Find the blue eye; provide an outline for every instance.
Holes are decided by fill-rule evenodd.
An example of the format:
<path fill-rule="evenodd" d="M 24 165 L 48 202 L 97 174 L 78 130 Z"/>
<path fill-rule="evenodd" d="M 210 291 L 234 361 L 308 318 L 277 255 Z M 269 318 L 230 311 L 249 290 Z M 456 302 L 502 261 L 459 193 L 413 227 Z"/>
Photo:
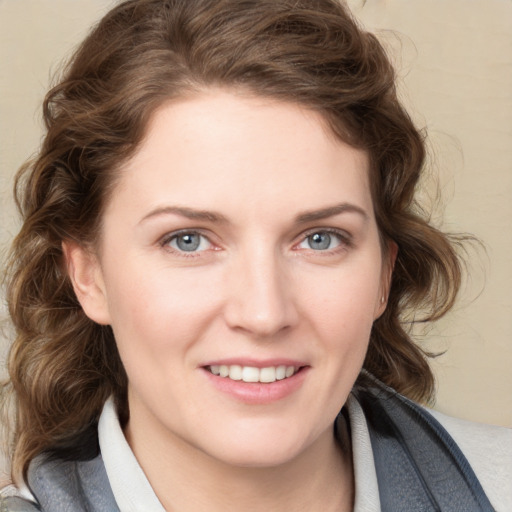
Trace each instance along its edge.
<path fill-rule="evenodd" d="M 208 239 L 204 236 L 198 233 L 194 232 L 185 232 L 180 234 L 174 235 L 168 240 L 167 244 L 173 249 L 180 252 L 197 252 L 206 250 L 210 248 L 211 244 Z"/>
<path fill-rule="evenodd" d="M 304 240 L 300 243 L 298 247 L 302 249 L 311 249 L 317 251 L 324 251 L 334 249 L 342 244 L 342 238 L 339 234 L 327 231 L 317 231 L 306 236 Z"/>

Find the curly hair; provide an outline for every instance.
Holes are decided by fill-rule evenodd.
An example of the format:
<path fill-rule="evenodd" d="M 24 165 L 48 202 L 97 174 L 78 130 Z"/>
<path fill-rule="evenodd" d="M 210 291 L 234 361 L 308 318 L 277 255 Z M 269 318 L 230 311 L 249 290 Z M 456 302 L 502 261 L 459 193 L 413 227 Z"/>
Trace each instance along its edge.
<path fill-rule="evenodd" d="M 127 380 L 110 326 L 94 324 L 82 311 L 67 274 L 61 242 L 71 240 L 83 245 L 94 244 L 100 230 L 103 211 L 119 175 L 119 167 L 137 151 L 152 113 L 165 101 L 189 95 L 209 87 L 237 88 L 258 95 L 301 105 L 321 114 L 338 138 L 368 153 L 370 161 L 370 182 L 376 217 L 383 247 L 391 240 L 399 247 L 387 307 L 383 315 L 374 323 L 364 368 L 388 385 L 416 400 L 431 399 L 435 383 L 424 352 L 411 338 L 403 318 L 407 311 L 422 311 L 424 320 L 436 320 L 452 307 L 461 281 L 461 265 L 452 239 L 431 226 L 415 203 L 414 194 L 425 160 L 424 140 L 397 99 L 394 70 L 376 37 L 360 28 L 347 9 L 338 0 L 127 0 L 114 7 L 97 25 L 73 55 L 60 82 L 47 95 L 44 103 L 45 137 L 37 157 L 18 171 L 14 193 L 24 223 L 11 249 L 7 278 L 7 300 L 16 335 L 9 356 L 10 381 L 4 385 L 4 393 L 13 392 L 17 409 L 13 459 L 13 475 L 24 475 L 32 458 L 43 452 L 79 457 L 83 440 L 95 426 L 107 396 L 115 396 L 121 417 L 127 419 Z"/>

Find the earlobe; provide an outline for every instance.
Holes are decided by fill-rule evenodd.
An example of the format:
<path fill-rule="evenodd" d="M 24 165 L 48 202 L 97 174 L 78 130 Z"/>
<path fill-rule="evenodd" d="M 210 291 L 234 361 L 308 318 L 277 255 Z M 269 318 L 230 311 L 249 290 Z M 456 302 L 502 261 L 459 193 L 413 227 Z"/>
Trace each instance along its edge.
<path fill-rule="evenodd" d="M 89 250 L 72 241 L 63 241 L 62 246 L 67 272 L 78 300 L 87 316 L 96 323 L 106 325 L 111 324 L 105 287 L 100 266 L 97 257 Z"/>
<path fill-rule="evenodd" d="M 379 297 L 374 320 L 380 317 L 386 309 L 392 280 L 392 276 L 398 252 L 398 247 L 396 243 L 391 240 L 388 244 L 386 255 L 383 264 L 381 280 L 381 285 L 379 291 Z"/>

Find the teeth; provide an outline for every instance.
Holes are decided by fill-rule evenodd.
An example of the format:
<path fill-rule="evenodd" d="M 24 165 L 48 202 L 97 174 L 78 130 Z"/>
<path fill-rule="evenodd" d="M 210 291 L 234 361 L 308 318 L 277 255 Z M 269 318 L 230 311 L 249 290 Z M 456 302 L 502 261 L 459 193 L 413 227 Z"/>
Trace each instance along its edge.
<path fill-rule="evenodd" d="M 286 376 L 286 366 L 282 365 L 276 368 L 276 378 L 277 380 L 281 380 L 285 378 Z"/>
<path fill-rule="evenodd" d="M 276 380 L 276 369 L 273 367 L 265 367 L 267 368 L 263 368 L 260 370 L 259 381 L 260 381 L 264 383 L 268 383 L 275 382 Z"/>
<path fill-rule="evenodd" d="M 258 368 L 252 367 L 243 367 L 242 374 L 242 380 L 245 382 L 249 382 L 254 383 L 259 381 L 260 374 L 260 370 Z"/>
<path fill-rule="evenodd" d="M 243 376 L 242 367 L 238 365 L 233 365 L 229 367 L 229 378 L 233 380 L 242 380 Z"/>
<path fill-rule="evenodd" d="M 213 365 L 208 368 L 212 374 L 222 377 L 228 377 L 233 380 L 238 381 L 242 380 L 242 381 L 250 383 L 255 383 L 259 382 L 264 383 L 270 383 L 293 376 L 298 370 L 298 367 L 281 365 L 276 367 L 268 367 L 260 368 L 236 365 Z"/>

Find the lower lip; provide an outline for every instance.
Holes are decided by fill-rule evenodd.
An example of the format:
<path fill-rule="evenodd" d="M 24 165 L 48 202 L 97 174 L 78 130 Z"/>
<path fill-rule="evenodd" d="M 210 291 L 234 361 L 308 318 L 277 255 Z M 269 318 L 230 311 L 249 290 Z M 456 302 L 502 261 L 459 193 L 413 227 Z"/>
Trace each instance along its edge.
<path fill-rule="evenodd" d="M 206 369 L 202 368 L 210 382 L 215 388 L 239 401 L 248 404 L 258 405 L 267 404 L 281 400 L 289 396 L 298 390 L 303 383 L 309 367 L 303 367 L 296 373 L 290 377 L 270 383 L 247 383 L 243 381 L 237 381 L 224 377 L 216 376 Z"/>

